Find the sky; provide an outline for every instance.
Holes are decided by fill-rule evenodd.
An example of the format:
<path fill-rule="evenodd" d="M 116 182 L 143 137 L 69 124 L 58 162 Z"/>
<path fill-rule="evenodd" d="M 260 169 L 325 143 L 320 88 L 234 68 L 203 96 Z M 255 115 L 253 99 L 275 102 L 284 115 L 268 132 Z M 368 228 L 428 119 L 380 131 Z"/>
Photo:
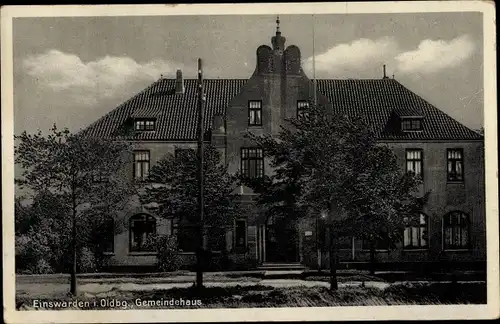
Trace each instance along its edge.
<path fill-rule="evenodd" d="M 196 78 L 197 58 L 203 58 L 204 78 L 249 78 L 255 69 L 257 47 L 263 44 L 269 45 L 276 28 L 275 15 L 249 15 L 219 16 L 199 15 L 195 16 L 48 17 L 40 18 L 15 18 L 13 22 L 14 78 L 14 132 L 18 134 L 23 131 L 34 132 L 38 129 L 46 132 L 55 122 L 60 129 L 66 127 L 75 132 L 99 118 L 161 77 L 174 77 L 176 69 L 182 69 L 185 78 Z M 470 128 L 477 129 L 483 125 L 483 25 L 481 12 L 458 13 L 348 14 L 298 15 L 281 15 L 281 32 L 287 39 L 286 45 L 296 45 L 301 49 L 304 71 L 312 79 L 313 25 L 315 38 L 316 77 L 341 79 L 382 78 L 382 65 L 387 65 L 387 74 L 440 109 Z"/>

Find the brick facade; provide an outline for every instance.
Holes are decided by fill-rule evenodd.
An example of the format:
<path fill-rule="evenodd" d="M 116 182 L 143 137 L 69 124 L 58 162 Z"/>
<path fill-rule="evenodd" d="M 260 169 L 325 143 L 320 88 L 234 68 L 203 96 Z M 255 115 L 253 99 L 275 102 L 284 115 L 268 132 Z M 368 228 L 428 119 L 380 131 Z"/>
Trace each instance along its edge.
<path fill-rule="evenodd" d="M 376 256 L 378 262 L 485 261 L 486 255 L 484 185 L 484 155 L 482 138 L 427 103 L 391 79 L 371 80 L 359 98 L 349 99 L 341 98 L 357 95 L 353 90 L 336 89 L 334 84 L 356 88 L 356 81 L 320 82 L 316 95 L 319 104 L 344 111 L 361 109 L 356 100 L 377 100 L 381 102 L 380 107 L 394 105 L 394 109 L 383 113 L 370 106 L 363 113 L 369 115 L 376 127 L 389 125 L 393 115 L 402 110 L 395 91 L 402 91 L 412 98 L 415 107 L 424 112 L 424 130 L 421 135 L 404 136 L 398 133 L 381 136 L 381 143 L 391 146 L 404 170 L 406 148 L 422 149 L 424 177 L 423 192 L 430 191 L 429 201 L 424 210 L 428 218 L 428 245 L 425 249 L 405 250 L 400 243 L 395 251 L 377 251 Z M 297 113 L 297 102 L 315 97 L 313 83 L 302 70 L 300 49 L 293 45 L 285 48 L 286 39 L 278 32 L 272 39 L 272 48 L 266 45 L 260 46 L 256 52 L 256 67 L 252 76 L 246 81 L 239 80 L 229 88 L 226 81 L 208 81 L 215 93 L 222 92 L 224 97 L 207 104 L 208 124 L 212 129 L 211 141 L 220 151 L 231 172 L 239 172 L 241 163 L 241 148 L 254 146 L 243 135 L 247 132 L 277 135 L 286 118 L 295 117 Z M 241 215 L 240 219 L 246 221 L 246 248 L 234 249 L 234 228 L 227 228 L 226 248 L 234 262 L 243 264 L 249 260 L 261 263 L 266 261 L 267 230 L 265 222 L 259 217 L 258 210 L 254 209 L 249 215 Z M 131 199 L 130 211 L 117 216 L 125 229 L 115 235 L 114 252 L 109 255 L 109 265 L 121 266 L 138 265 L 155 265 L 155 253 L 130 253 L 129 248 L 129 236 L 127 222 L 130 216 L 139 213 L 147 213 L 136 200 Z M 457 251 L 444 251 L 443 246 L 443 216 L 451 211 L 460 211 L 468 215 L 471 221 L 470 232 L 471 249 Z M 318 252 L 317 225 L 314 218 L 297 223 L 297 258 L 292 260 L 313 268 L 318 266 Z M 196 142 L 191 133 L 193 125 L 189 124 L 190 130 L 186 135 L 173 135 L 155 140 L 135 140 L 136 149 L 150 151 L 151 166 L 168 152 L 173 152 L 175 147 L 196 148 Z M 186 81 L 186 87 L 171 96 L 179 96 L 172 103 L 177 110 L 185 103 L 186 111 L 174 118 L 166 119 L 164 110 L 159 112 L 158 122 L 181 124 L 176 118 L 183 118 L 183 114 L 192 114 L 196 102 L 188 101 L 187 94 L 192 98 L 195 83 Z M 447 151 L 450 147 L 463 149 L 464 181 L 459 183 L 447 182 Z M 361 240 L 355 237 L 353 246 L 344 245 L 339 254 L 340 261 L 367 262 L 370 254 L 362 247 Z M 116 120 L 117 116 L 134 115 L 134 111 L 149 111 L 141 106 L 145 100 L 132 99 L 120 107 L 122 114 L 115 113 L 115 124 L 124 122 Z M 262 125 L 256 126 L 249 125 L 249 101 L 260 101 L 262 109 Z M 161 234 L 172 234 L 172 225 L 170 221 L 157 219 L 157 232 Z M 178 81 L 167 83 L 161 80 L 146 90 L 154 93 L 156 87 L 178 86 Z M 242 200 L 251 204 L 253 194 L 249 188 L 241 188 Z M 185 265 L 194 264 L 194 253 L 182 253 Z M 101 125 L 114 117 L 107 116 L 97 123 L 94 129 L 106 129 Z M 322 265 L 328 265 L 327 253 L 321 253 Z M 269 163 L 264 161 L 264 174 L 271 174 Z M 167 102 L 157 109 L 169 109 Z M 379 88 L 386 94 L 371 93 Z M 163 133 L 172 134 L 167 128 Z M 216 84 L 226 88 L 217 89 Z M 129 173 L 132 177 L 132 168 Z"/>

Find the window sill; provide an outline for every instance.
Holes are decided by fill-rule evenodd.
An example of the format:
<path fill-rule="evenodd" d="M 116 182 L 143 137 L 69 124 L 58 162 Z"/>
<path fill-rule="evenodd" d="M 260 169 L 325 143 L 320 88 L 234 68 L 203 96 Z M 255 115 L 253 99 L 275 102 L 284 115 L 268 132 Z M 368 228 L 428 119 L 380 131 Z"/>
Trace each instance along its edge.
<path fill-rule="evenodd" d="M 375 252 L 389 252 L 389 250 L 387 249 L 376 249 Z M 364 252 L 368 252 L 367 253 L 371 251 L 368 249 L 363 249 L 360 251 Z"/>
<path fill-rule="evenodd" d="M 472 252 L 472 249 L 468 248 L 463 248 L 465 249 L 444 249 L 443 252 Z"/>
<path fill-rule="evenodd" d="M 103 255 L 108 256 L 113 256 L 116 254 L 113 252 L 103 252 Z"/>
<path fill-rule="evenodd" d="M 129 252 L 128 255 L 133 256 L 153 256 L 159 254 L 156 252 L 148 252 L 144 251 L 146 252 Z"/>
<path fill-rule="evenodd" d="M 248 128 L 256 129 L 260 129 L 258 128 L 262 129 L 263 127 L 262 123 L 261 125 L 248 125 Z"/>
<path fill-rule="evenodd" d="M 464 184 L 464 181 L 462 180 L 447 180 L 447 184 Z"/>
<path fill-rule="evenodd" d="M 428 252 L 429 250 L 429 248 L 403 248 L 403 251 L 406 252 Z"/>

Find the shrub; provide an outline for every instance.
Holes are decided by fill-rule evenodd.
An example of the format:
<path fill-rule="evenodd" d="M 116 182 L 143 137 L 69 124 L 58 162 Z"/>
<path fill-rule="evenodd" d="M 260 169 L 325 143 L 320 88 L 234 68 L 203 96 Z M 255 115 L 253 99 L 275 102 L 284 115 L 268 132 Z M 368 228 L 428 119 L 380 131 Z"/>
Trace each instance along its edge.
<path fill-rule="evenodd" d="M 245 269 L 247 269 L 249 270 L 257 268 L 258 264 L 258 262 L 255 258 L 250 256 L 251 255 L 246 255 L 245 258 L 244 265 Z"/>
<path fill-rule="evenodd" d="M 93 251 L 86 247 L 81 248 L 80 257 L 78 260 L 78 265 L 79 271 L 84 273 L 95 272 L 97 269 L 96 257 Z"/>
<path fill-rule="evenodd" d="M 157 256 L 157 266 L 160 271 L 168 272 L 173 271 L 178 271 L 181 265 L 181 261 L 178 250 L 178 245 L 176 237 L 167 235 L 163 235 L 156 238 Z"/>
<path fill-rule="evenodd" d="M 46 259 L 39 259 L 36 264 L 33 270 L 34 270 L 33 273 L 40 274 L 42 274 L 53 273 L 53 269 L 49 263 Z"/>
<path fill-rule="evenodd" d="M 16 236 L 16 269 L 20 272 L 32 274 L 41 274 L 54 272 L 50 264 L 52 254 L 50 249 L 47 245 L 46 238 L 43 233 L 31 231 L 31 232 L 25 235 Z"/>
<path fill-rule="evenodd" d="M 16 234 L 16 273 L 46 273 L 50 272 L 63 273 L 70 272 L 73 266 L 72 249 L 72 223 L 71 212 L 61 196 L 46 192 L 38 192 L 30 203 L 22 198 L 16 198 L 15 210 Z M 105 259 L 102 255 L 102 242 L 107 239 L 106 235 L 109 230 L 109 223 L 110 213 L 106 214 L 102 208 L 93 207 L 77 216 L 77 242 L 79 259 L 78 268 L 85 272 L 95 271 L 102 266 Z M 118 229 L 121 224 L 116 224 Z"/>

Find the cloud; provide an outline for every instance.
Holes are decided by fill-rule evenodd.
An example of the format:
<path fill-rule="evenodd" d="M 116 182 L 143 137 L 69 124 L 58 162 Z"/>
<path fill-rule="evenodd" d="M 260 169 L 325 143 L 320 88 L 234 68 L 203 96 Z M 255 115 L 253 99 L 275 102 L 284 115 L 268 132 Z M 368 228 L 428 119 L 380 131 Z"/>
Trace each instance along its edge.
<path fill-rule="evenodd" d="M 360 77 L 363 73 L 371 75 L 374 71 L 380 71 L 382 64 L 387 64 L 388 73 L 395 71 L 398 75 L 431 75 L 444 69 L 451 68 L 458 66 L 472 55 L 475 50 L 475 45 L 470 36 L 464 35 L 451 40 L 436 40 L 426 39 L 420 42 L 417 49 L 403 50 L 393 37 L 385 37 L 374 40 L 363 38 L 347 43 L 336 45 L 323 53 L 316 55 L 316 72 L 330 76 Z M 304 70 L 308 73 L 312 72 L 312 57 L 308 57 L 303 64 Z"/>
<path fill-rule="evenodd" d="M 404 73 L 413 73 L 430 74 L 438 72 L 444 69 L 458 66 L 472 55 L 475 49 L 475 45 L 472 39 L 467 34 L 448 41 L 442 40 L 432 40 L 428 39 L 424 40 L 419 44 L 418 48 L 412 51 L 403 52 L 396 56 L 397 66 L 397 70 Z"/>
<path fill-rule="evenodd" d="M 316 71 L 338 72 L 344 70 L 361 70 L 367 67 L 371 67 L 375 65 L 379 66 L 381 63 L 393 58 L 398 51 L 398 43 L 391 37 L 385 37 L 374 40 L 363 38 L 347 43 L 337 45 L 331 48 L 326 52 L 316 55 Z M 303 68 L 307 71 L 312 71 L 312 56 L 304 61 Z"/>
<path fill-rule="evenodd" d="M 23 60 L 23 67 L 25 72 L 36 80 L 39 87 L 71 98 L 77 103 L 93 105 L 101 98 L 112 98 L 120 95 L 133 84 L 139 83 L 148 80 L 152 81 L 159 78 L 161 74 L 173 74 L 177 68 L 182 66 L 176 66 L 172 63 L 161 60 L 156 60 L 140 64 L 130 57 L 117 57 L 107 56 L 94 61 L 84 62 L 77 55 L 65 53 L 54 49 L 42 54 L 32 55 Z"/>

